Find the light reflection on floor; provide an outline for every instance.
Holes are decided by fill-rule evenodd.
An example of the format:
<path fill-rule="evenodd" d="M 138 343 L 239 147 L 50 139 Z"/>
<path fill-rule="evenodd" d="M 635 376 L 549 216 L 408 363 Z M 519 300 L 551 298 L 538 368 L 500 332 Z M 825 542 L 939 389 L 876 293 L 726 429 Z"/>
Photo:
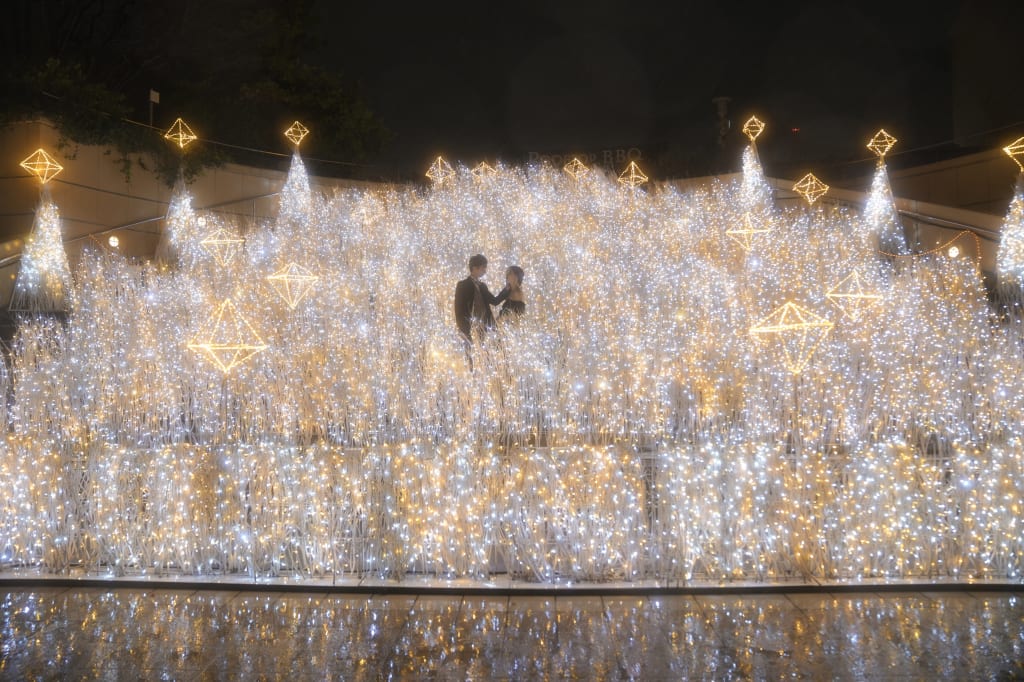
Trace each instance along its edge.
<path fill-rule="evenodd" d="M 820 679 L 1008 679 L 1024 677 L 1024 592 L 924 592 L 679 596 L 541 596 L 481 597 L 299 593 L 37 587 L 0 593 L 0 679 L 475 679 L 709 679 L 798 677 Z"/>

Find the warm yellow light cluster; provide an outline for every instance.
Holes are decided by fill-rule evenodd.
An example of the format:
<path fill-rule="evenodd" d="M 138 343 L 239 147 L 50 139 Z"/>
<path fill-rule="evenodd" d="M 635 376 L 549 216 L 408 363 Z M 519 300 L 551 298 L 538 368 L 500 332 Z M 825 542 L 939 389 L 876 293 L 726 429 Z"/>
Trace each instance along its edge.
<path fill-rule="evenodd" d="M 563 166 L 563 170 L 577 181 L 581 180 L 591 170 L 578 158 L 574 157 L 571 161 L 567 163 Z"/>
<path fill-rule="evenodd" d="M 635 189 L 648 182 L 648 178 L 640 169 L 635 161 L 631 161 L 627 167 L 618 177 L 618 182 L 623 185 L 630 187 L 631 189 Z"/>
<path fill-rule="evenodd" d="M 827 292 L 826 297 L 842 311 L 843 315 L 855 322 L 859 320 L 869 308 L 881 300 L 882 295 L 866 287 L 859 271 L 856 270 L 841 280 Z"/>
<path fill-rule="evenodd" d="M 1024 138 L 1022 136 L 1002 149 L 1018 166 L 1024 172 Z"/>
<path fill-rule="evenodd" d="M 297 147 L 301 145 L 301 143 L 309 133 L 309 129 L 300 122 L 296 120 L 284 131 L 284 135 Z"/>
<path fill-rule="evenodd" d="M 295 263 L 289 263 L 267 278 L 277 292 L 290 308 L 295 309 L 299 303 L 310 291 L 319 278 L 313 274 L 307 269 Z"/>
<path fill-rule="evenodd" d="M 438 156 L 428 169 L 425 174 L 436 186 L 443 186 L 450 181 L 454 179 L 455 173 L 452 167 L 443 157 Z"/>
<path fill-rule="evenodd" d="M 196 336 L 187 346 L 191 349 L 203 352 L 225 374 L 246 360 L 267 347 L 249 323 L 238 311 L 230 299 L 225 299 L 218 307 Z"/>
<path fill-rule="evenodd" d="M 756 235 L 763 234 L 771 231 L 771 227 L 755 227 L 753 223 L 749 212 L 744 212 L 743 227 L 739 228 L 731 228 L 726 231 L 726 235 L 742 247 L 746 251 L 750 251 L 752 247 L 753 241 Z"/>
<path fill-rule="evenodd" d="M 834 326 L 826 319 L 789 301 L 750 328 L 750 334 L 756 337 L 773 337 L 782 351 L 787 369 L 794 374 L 799 374 L 809 363 L 814 352 Z"/>
<path fill-rule="evenodd" d="M 179 116 L 176 120 L 164 135 L 165 138 L 172 141 L 176 144 L 183 150 L 198 138 L 187 124 Z"/>
<path fill-rule="evenodd" d="M 805 199 L 809 205 L 813 205 L 816 201 L 827 193 L 829 186 L 821 181 L 812 173 L 809 173 L 794 184 L 793 189 Z"/>
<path fill-rule="evenodd" d="M 898 140 L 883 129 L 880 129 L 869 141 L 866 146 L 882 160 L 895 144 Z"/>
<path fill-rule="evenodd" d="M 751 116 L 745 123 L 741 131 L 750 139 L 753 144 L 765 128 L 765 123 L 755 116 Z"/>
<path fill-rule="evenodd" d="M 473 168 L 471 172 L 475 179 L 479 181 L 483 181 L 488 178 L 493 176 L 496 174 L 496 170 L 485 161 L 481 161 Z"/>
<path fill-rule="evenodd" d="M 19 165 L 31 174 L 39 178 L 40 182 L 45 185 L 48 181 L 52 179 L 62 171 L 63 167 L 50 155 L 44 149 L 40 148 L 28 157 L 21 161 Z"/>

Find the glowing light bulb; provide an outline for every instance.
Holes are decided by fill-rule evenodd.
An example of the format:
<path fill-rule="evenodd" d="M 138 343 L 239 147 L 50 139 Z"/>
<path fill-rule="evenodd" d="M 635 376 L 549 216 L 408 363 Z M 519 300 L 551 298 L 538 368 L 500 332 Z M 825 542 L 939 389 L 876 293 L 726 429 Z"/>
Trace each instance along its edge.
<path fill-rule="evenodd" d="M 117 235 L 111 235 L 108 239 L 108 245 L 116 250 L 119 246 L 119 239 Z"/>

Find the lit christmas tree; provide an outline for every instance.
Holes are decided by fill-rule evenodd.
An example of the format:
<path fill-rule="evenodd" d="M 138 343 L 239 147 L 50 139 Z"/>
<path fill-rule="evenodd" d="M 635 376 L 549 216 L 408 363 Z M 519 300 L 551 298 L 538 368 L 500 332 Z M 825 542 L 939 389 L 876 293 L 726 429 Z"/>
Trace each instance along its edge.
<path fill-rule="evenodd" d="M 1015 192 L 1002 226 L 1000 243 L 997 258 L 997 271 L 1001 284 L 1010 286 L 1019 285 L 1024 281 L 1024 172 L 1018 178 L 1015 188 Z"/>
<path fill-rule="evenodd" d="M 23 251 L 10 305 L 10 311 L 27 312 L 62 312 L 71 307 L 72 283 L 70 270 L 62 239 L 60 213 L 44 184 L 41 199 L 32 228 Z"/>
<path fill-rule="evenodd" d="M 879 157 L 864 212 L 865 237 L 871 242 L 877 240 L 877 248 L 884 253 L 901 255 L 909 252 L 907 247 L 902 224 L 897 211 L 892 193 L 885 160 L 885 156 L 897 140 L 882 129 L 866 145 Z"/>

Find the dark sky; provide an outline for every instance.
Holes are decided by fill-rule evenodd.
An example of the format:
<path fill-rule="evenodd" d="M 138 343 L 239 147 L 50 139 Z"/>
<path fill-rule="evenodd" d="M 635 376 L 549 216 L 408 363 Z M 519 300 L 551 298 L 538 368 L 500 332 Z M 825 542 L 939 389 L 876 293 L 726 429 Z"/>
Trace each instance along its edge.
<path fill-rule="evenodd" d="M 156 118 L 172 121 L 186 103 L 174 99 L 174 71 L 187 63 L 201 98 L 230 108 L 225 79 L 258 70 L 275 33 L 265 17 L 300 17 L 297 43 L 304 61 L 328 68 L 355 85 L 392 137 L 381 151 L 364 160 L 367 177 L 418 176 L 436 153 L 471 164 L 481 159 L 521 162 L 533 153 L 565 154 L 639 148 L 646 166 L 663 178 L 735 169 L 742 138 L 736 129 L 754 112 L 770 126 L 759 143 L 762 159 L 772 172 L 799 172 L 802 166 L 831 167 L 833 179 L 867 156 L 863 143 L 882 125 L 901 140 L 893 164 L 918 162 L 930 152 L 947 153 L 999 143 L 1024 119 L 1024 88 L 1017 85 L 1024 70 L 1024 0 L 851 1 L 699 2 L 420 2 L 294 0 L 151 3 L 140 0 L 17 0 L 0 32 L 7 61 L 33 50 L 37 61 L 48 55 L 118 61 L 116 68 L 91 70 L 129 98 L 141 119 L 150 86 L 165 91 Z M 230 143 L 238 132 L 223 120 L 209 124 L 208 136 Z M 716 116 L 715 97 L 730 97 L 726 115 L 731 133 Z M 73 35 L 91 36 L 75 53 Z M 203 109 L 189 112 L 202 125 Z M 78 7 L 99 8 L 92 16 Z"/>
<path fill-rule="evenodd" d="M 953 62 L 958 49 L 985 46 L 990 39 L 1007 40 L 1018 56 L 1021 43 L 998 26 L 1021 26 L 1023 3 L 903 2 L 626 3 L 598 1 L 583 3 L 476 3 L 462 7 L 433 3 L 400 10 L 390 3 L 318 3 L 311 52 L 362 83 L 367 99 L 395 135 L 379 162 L 424 164 L 438 151 L 471 162 L 481 158 L 522 159 L 530 152 L 562 153 L 639 146 L 648 158 L 666 157 L 684 173 L 714 152 L 718 130 L 713 97 L 730 96 L 729 116 L 736 125 L 754 111 L 770 124 L 761 146 L 781 162 L 815 155 L 826 161 L 861 156 L 864 141 L 882 124 L 895 131 L 905 149 L 953 140 L 956 91 Z M 977 122 L 980 129 L 1024 119 L 1024 111 L 1010 111 L 1020 98 Z M 988 18 L 986 31 L 971 32 Z"/>

